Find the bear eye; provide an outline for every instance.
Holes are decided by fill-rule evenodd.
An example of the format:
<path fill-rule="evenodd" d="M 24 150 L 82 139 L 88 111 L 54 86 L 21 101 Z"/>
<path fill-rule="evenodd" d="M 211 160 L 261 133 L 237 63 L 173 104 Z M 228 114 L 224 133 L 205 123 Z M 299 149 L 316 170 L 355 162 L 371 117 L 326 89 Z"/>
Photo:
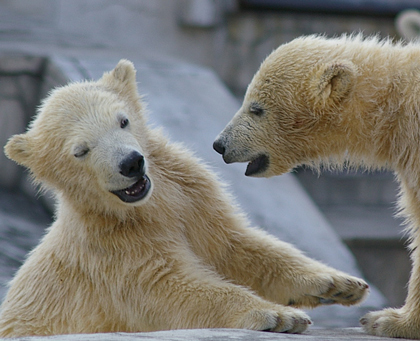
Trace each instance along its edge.
<path fill-rule="evenodd" d="M 123 129 L 127 127 L 129 123 L 129 120 L 126 118 L 122 118 L 124 119 L 121 119 L 120 123 L 120 127 Z"/>
<path fill-rule="evenodd" d="M 81 147 L 77 147 L 74 152 L 74 156 L 77 158 L 80 158 L 88 154 L 89 150 L 90 149 L 86 146 L 79 146 Z"/>
<path fill-rule="evenodd" d="M 255 115 L 260 116 L 264 114 L 264 109 L 257 103 L 252 103 L 249 109 L 250 113 Z"/>

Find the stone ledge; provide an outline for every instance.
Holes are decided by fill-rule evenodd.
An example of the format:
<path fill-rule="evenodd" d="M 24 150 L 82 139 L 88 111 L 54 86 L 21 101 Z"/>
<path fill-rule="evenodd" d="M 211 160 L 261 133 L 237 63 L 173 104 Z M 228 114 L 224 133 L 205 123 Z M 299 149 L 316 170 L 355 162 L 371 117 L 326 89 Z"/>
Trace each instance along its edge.
<path fill-rule="evenodd" d="M 179 330 L 173 330 L 143 333 L 131 333 L 87 334 L 60 335 L 48 337 L 27 337 L 17 338 L 13 340 L 38 341 L 47 340 L 52 341 L 56 340 L 65 341 L 94 341 L 98 340 L 117 341 L 134 340 L 139 341 L 148 340 L 171 341 L 211 341 L 234 340 L 248 341 L 271 340 L 303 340 L 307 341 L 316 340 L 324 341 L 349 340 L 355 341 L 359 340 L 386 341 L 396 341 L 392 338 L 380 337 L 369 335 L 363 332 L 361 328 L 323 329 L 311 328 L 307 332 L 300 334 L 273 333 L 236 329 L 201 329 Z"/>

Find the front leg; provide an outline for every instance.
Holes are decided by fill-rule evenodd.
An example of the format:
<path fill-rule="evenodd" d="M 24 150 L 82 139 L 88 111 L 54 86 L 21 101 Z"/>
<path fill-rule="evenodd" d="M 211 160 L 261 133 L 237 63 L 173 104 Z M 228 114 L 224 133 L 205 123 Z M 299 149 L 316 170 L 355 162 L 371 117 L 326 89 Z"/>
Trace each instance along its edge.
<path fill-rule="evenodd" d="M 381 336 L 416 339 L 420 339 L 420 243 L 420 232 L 418 227 L 420 226 L 420 210 L 419 195 L 417 190 L 413 190 L 409 183 L 402 181 L 402 195 L 400 199 L 400 206 L 402 209 L 402 215 L 405 215 L 411 223 L 411 227 L 412 239 L 410 247 L 412 251 L 411 255 L 413 266 L 408 289 L 408 295 L 404 306 L 398 309 L 385 309 L 381 311 L 373 312 L 366 314 L 360 321 L 365 331 L 370 334 Z"/>
<path fill-rule="evenodd" d="M 344 305 L 351 305 L 359 303 L 366 297 L 369 291 L 369 287 L 364 280 L 355 277 L 334 269 L 303 255 L 299 250 L 287 243 L 278 240 L 274 237 L 266 234 L 260 230 L 248 229 L 232 239 L 228 263 L 224 263 L 219 270 L 237 283 L 247 285 L 263 297 L 273 302 L 300 307 L 314 307 L 319 305 L 336 303 Z"/>
<path fill-rule="evenodd" d="M 272 303 L 264 300 L 245 288 L 235 285 L 224 280 L 192 259 L 190 264 L 172 264 L 160 270 L 152 278 L 161 278 L 148 288 L 147 303 L 141 302 L 142 307 L 148 306 L 147 318 L 154 317 L 153 324 L 160 329 L 213 328 L 239 328 L 279 332 L 298 333 L 303 332 L 311 322 L 308 316 L 301 310 Z"/>

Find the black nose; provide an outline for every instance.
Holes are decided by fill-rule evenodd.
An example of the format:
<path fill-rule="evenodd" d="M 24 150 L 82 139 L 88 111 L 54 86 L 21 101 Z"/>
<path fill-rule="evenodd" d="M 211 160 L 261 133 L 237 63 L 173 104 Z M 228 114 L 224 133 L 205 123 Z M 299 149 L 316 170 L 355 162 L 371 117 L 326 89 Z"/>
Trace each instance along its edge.
<path fill-rule="evenodd" d="M 143 155 L 142 155 L 136 151 L 134 151 L 128 155 L 125 159 L 123 159 L 119 165 L 120 171 L 121 174 L 127 177 L 131 177 L 142 176 L 144 175 L 144 159 Z"/>
<path fill-rule="evenodd" d="M 216 140 L 213 144 L 213 149 L 217 152 L 222 155 L 225 153 L 225 148 L 221 140 Z"/>

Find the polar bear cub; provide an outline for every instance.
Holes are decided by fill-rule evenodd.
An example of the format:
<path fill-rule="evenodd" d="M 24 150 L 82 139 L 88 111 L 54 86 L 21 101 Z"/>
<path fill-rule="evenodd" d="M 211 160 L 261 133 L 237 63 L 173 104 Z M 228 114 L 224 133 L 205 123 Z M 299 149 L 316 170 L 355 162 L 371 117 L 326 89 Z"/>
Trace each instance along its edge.
<path fill-rule="evenodd" d="M 308 165 L 319 169 L 320 165 L 341 167 L 345 164 L 376 169 L 388 168 L 394 171 L 401 186 L 399 201 L 401 215 L 405 217 L 410 226 L 413 267 L 405 305 L 399 309 L 388 309 L 368 314 L 360 320 L 365 330 L 374 335 L 420 339 L 420 142 L 420 99 L 420 48 L 419 44 L 393 44 L 387 40 L 382 41 L 357 35 L 330 39 L 318 36 L 301 37 L 281 46 L 266 58 L 248 87 L 242 106 L 216 140 L 214 146 L 227 163 L 236 162 L 248 162 L 246 175 L 264 177 L 278 175 L 289 171 L 299 165 Z"/>
<path fill-rule="evenodd" d="M 368 286 L 364 281 L 333 269 L 305 256 L 292 246 L 252 227 L 213 174 L 183 146 L 170 143 L 160 130 L 147 126 L 144 106 L 137 91 L 135 70 L 131 62 L 122 59 L 115 68 L 99 80 L 71 84 L 54 90 L 42 105 L 26 133 L 13 136 L 4 148 L 7 156 L 29 169 L 35 180 L 56 193 L 57 204 L 55 221 L 39 244 L 31 253 L 12 281 L 0 312 L 0 337 L 73 333 L 132 332 L 185 328 L 241 328 L 296 333 L 304 331 L 311 322 L 308 315 L 295 307 L 314 307 L 323 303 L 357 304 L 367 296 Z"/>

